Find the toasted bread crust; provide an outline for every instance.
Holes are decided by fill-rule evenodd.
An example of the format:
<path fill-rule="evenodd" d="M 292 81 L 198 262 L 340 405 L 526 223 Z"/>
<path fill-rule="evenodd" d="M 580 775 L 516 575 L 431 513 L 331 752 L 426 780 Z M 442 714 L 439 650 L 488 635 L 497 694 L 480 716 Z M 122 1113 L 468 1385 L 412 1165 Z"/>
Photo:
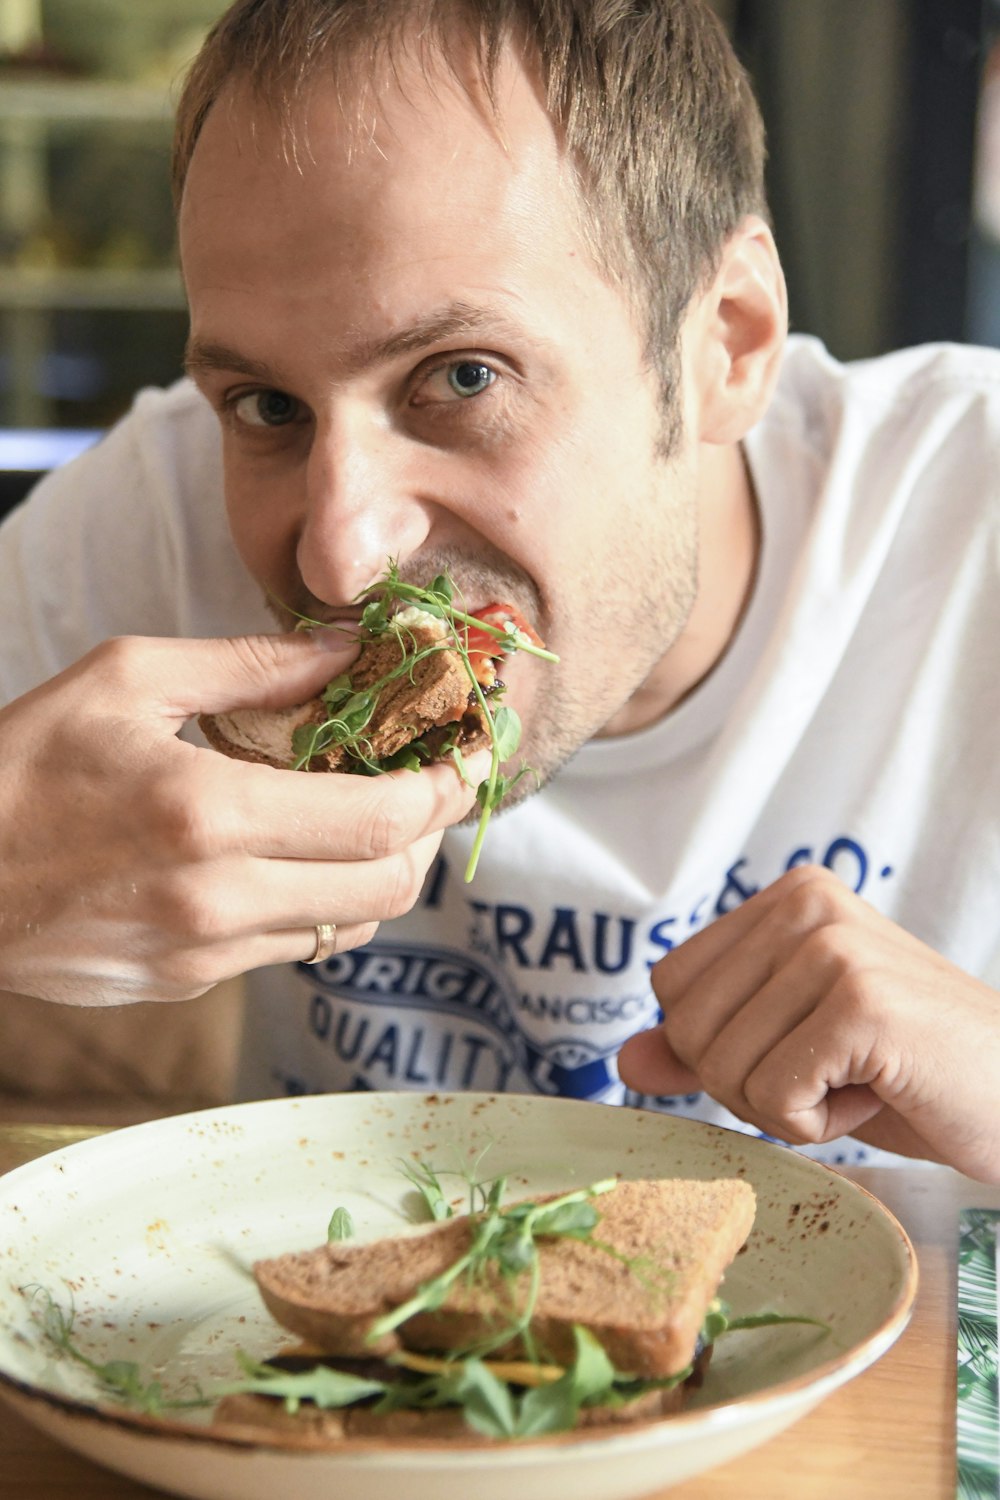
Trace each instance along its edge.
<path fill-rule="evenodd" d="M 547 1358 L 566 1365 L 574 1356 L 573 1323 L 583 1323 L 601 1342 L 616 1368 L 644 1378 L 674 1375 L 689 1367 L 706 1310 L 724 1271 L 749 1234 L 755 1212 L 754 1190 L 744 1181 L 623 1181 L 594 1202 L 601 1216 L 591 1240 L 541 1239 L 538 1244 L 541 1281 L 530 1333 Z M 418 1236 L 386 1239 L 367 1245 L 336 1243 L 258 1263 L 254 1271 L 263 1300 L 280 1324 L 334 1355 L 384 1355 L 396 1349 L 437 1350 L 463 1347 L 494 1335 L 511 1321 L 525 1293 L 526 1280 L 505 1281 L 489 1265 L 475 1282 L 457 1281 L 438 1310 L 421 1313 L 376 1341 L 367 1341 L 372 1321 L 407 1300 L 418 1287 L 451 1266 L 470 1244 L 473 1222 L 464 1217 L 445 1222 Z M 519 1338 L 492 1352 L 499 1358 L 524 1357 L 524 1343 Z"/>
<path fill-rule="evenodd" d="M 293 762 L 292 737 L 295 729 L 305 724 L 322 723 L 326 715 L 322 698 L 317 697 L 287 709 L 267 710 L 254 708 L 238 709 L 226 714 L 199 716 L 199 725 L 211 747 L 232 758 L 286 770 Z M 325 762 L 309 769 L 332 770 Z"/>

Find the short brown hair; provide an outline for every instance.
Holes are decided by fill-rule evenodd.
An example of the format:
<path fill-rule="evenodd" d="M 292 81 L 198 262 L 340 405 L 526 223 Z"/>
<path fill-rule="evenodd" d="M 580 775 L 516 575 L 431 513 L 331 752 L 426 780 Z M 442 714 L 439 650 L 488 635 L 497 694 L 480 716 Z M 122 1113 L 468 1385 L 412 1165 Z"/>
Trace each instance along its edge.
<path fill-rule="evenodd" d="M 173 173 L 178 202 L 201 126 L 227 83 L 237 78 L 285 116 L 302 88 L 325 69 L 343 84 L 358 76 L 358 59 L 396 58 L 415 34 L 449 58 L 459 24 L 475 43 L 488 94 L 505 44 L 520 41 L 537 61 L 551 116 L 560 128 L 577 171 L 589 242 L 602 269 L 625 282 L 646 324 L 648 357 L 662 376 L 668 398 L 674 385 L 677 335 L 688 300 L 715 270 L 724 242 L 748 213 L 765 213 L 763 125 L 747 79 L 708 0 L 235 0 L 212 30 L 187 79 L 177 113 Z"/>

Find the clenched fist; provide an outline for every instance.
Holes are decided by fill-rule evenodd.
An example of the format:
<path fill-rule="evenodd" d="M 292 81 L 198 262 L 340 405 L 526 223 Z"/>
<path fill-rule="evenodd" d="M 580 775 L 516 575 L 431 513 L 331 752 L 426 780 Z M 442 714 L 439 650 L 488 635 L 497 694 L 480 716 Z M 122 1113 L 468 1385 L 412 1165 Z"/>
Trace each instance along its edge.
<path fill-rule="evenodd" d="M 626 1083 L 642 1093 L 667 1094 L 703 1089 L 735 1114 L 771 1135 L 795 1144 L 821 1143 L 847 1133 L 885 1150 L 941 1161 L 982 1180 L 1000 1181 L 1000 995 L 882 916 L 826 869 L 800 866 L 662 958 L 653 971 L 653 987 L 665 1016 L 661 1026 L 631 1038 L 620 1051 L 619 1070 Z"/>

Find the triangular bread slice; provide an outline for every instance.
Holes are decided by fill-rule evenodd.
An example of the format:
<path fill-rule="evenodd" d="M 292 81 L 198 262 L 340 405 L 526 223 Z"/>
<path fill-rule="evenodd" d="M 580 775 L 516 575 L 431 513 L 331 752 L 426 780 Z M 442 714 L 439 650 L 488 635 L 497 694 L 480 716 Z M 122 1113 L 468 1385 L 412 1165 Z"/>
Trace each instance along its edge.
<path fill-rule="evenodd" d="M 569 1364 L 574 1354 L 573 1324 L 582 1324 L 600 1341 L 617 1370 L 642 1378 L 675 1376 L 692 1363 L 706 1311 L 725 1271 L 751 1231 L 755 1209 L 755 1192 L 743 1179 L 692 1180 L 625 1180 L 593 1200 L 600 1219 L 588 1239 L 538 1238 L 540 1281 L 530 1327 L 536 1346 L 554 1363 Z M 408 1300 L 420 1286 L 446 1271 L 468 1248 L 477 1220 L 464 1215 L 438 1224 L 423 1233 L 360 1244 L 338 1242 L 256 1263 L 254 1273 L 264 1301 L 278 1322 L 327 1354 L 357 1357 L 388 1354 L 401 1348 L 437 1352 L 463 1349 L 503 1332 L 524 1303 L 529 1277 L 504 1277 L 490 1261 L 478 1279 L 459 1278 L 437 1310 L 422 1312 L 373 1342 L 367 1340 L 373 1321 Z M 517 1358 L 526 1352 L 517 1337 L 493 1352 L 493 1358 Z"/>

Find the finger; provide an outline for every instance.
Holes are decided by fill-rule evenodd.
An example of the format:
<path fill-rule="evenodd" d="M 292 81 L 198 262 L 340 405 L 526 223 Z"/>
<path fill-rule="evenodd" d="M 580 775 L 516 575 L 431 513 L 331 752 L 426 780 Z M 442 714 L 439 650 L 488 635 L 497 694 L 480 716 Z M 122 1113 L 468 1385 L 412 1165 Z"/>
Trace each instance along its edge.
<path fill-rule="evenodd" d="M 878 1114 L 884 1104 L 872 1086 L 878 1075 L 876 1038 L 856 1023 L 842 1027 L 828 1013 L 828 1006 L 822 1014 L 815 1009 L 762 1059 L 746 1080 L 745 1093 L 749 1116 L 770 1132 L 790 1141 L 816 1143 L 851 1134 Z"/>
<path fill-rule="evenodd" d="M 264 951 L 269 955 L 280 952 L 283 956 L 279 958 L 268 956 L 263 962 L 267 964 L 286 962 L 297 962 L 311 964 L 317 947 L 317 929 L 318 923 L 306 929 L 295 929 L 263 935 L 255 943 L 253 951 Z M 370 942 L 378 931 L 378 922 L 360 924 L 334 924 L 336 928 L 335 940 L 328 958 L 353 950 Z"/>
<path fill-rule="evenodd" d="M 698 1091 L 701 1087 L 698 1077 L 681 1062 L 671 1048 L 662 1027 L 658 1027 L 638 1033 L 627 1040 L 620 1050 L 617 1063 L 619 1076 L 626 1086 L 641 1094 L 663 1096 Z"/>
<path fill-rule="evenodd" d="M 830 928 L 808 933 L 768 980 L 739 1000 L 739 979 L 728 970 L 716 976 L 711 969 L 663 1025 L 675 1053 L 697 1072 L 703 1087 L 715 1098 L 745 1119 L 749 1110 L 767 1108 L 767 1098 L 748 1098 L 747 1083 L 778 1048 L 822 1005 L 849 968 L 855 944 L 854 936 L 840 937 L 841 929 Z M 735 997 L 715 1032 L 703 1033 L 704 1014 L 723 1015 L 712 989 L 716 985 Z M 765 920 L 745 941 L 740 950 L 740 976 L 748 966 L 746 951 L 756 940 L 767 945 L 769 921 Z M 767 966 L 766 947 L 760 964 Z"/>
<path fill-rule="evenodd" d="M 675 1054 L 706 1080 L 707 1054 L 713 1048 L 712 1079 L 705 1087 L 733 1089 L 733 1069 L 720 1076 L 718 1042 L 725 1033 L 725 1057 L 735 1065 L 750 1062 L 807 1013 L 828 986 L 847 973 L 872 938 L 898 946 L 902 935 L 827 870 L 803 867 L 789 873 L 740 909 L 717 922 L 714 928 L 729 927 L 721 939 L 713 927 L 665 957 L 653 970 L 652 983 L 664 1015 L 665 1029 Z M 791 976 L 774 988 L 771 983 L 788 968 Z M 748 1006 L 753 1007 L 732 1032 L 727 1031 Z M 763 1008 L 756 999 L 766 988 L 768 999 Z M 697 943 L 694 957 L 686 951 Z"/>
<path fill-rule="evenodd" d="M 756 894 L 741 906 L 718 918 L 700 932 L 688 938 L 659 960 L 652 970 L 653 990 L 661 1000 L 684 993 L 737 945 L 777 903 L 776 886 L 771 886 Z"/>
<path fill-rule="evenodd" d="M 777 980 L 764 988 L 711 1043 L 696 1070 L 688 1068 L 671 1045 L 665 1025 L 635 1036 L 625 1043 L 619 1056 L 619 1073 L 626 1085 L 645 1094 L 667 1094 L 703 1090 L 738 1117 L 781 1139 L 803 1143 L 836 1138 L 872 1117 L 881 1106 L 868 1087 L 841 1087 L 835 1095 L 817 1081 L 816 1042 L 826 1043 L 822 1029 L 816 1037 L 802 1026 L 805 1019 L 811 1020 L 826 988 L 811 972 L 807 955 Z M 801 1049 L 806 1048 L 808 1061 L 798 1073 Z"/>
<path fill-rule="evenodd" d="M 847 1085 L 828 1089 L 813 1108 L 782 1112 L 758 1111 L 750 1107 L 741 1117 L 759 1124 L 765 1131 L 793 1144 L 820 1144 L 844 1136 L 854 1136 L 859 1129 L 879 1115 L 883 1108 L 883 1103 L 872 1089 L 863 1085 Z"/>
<path fill-rule="evenodd" d="M 260 635 L 198 642 L 197 680 L 185 676 L 175 685 L 169 680 L 164 686 L 164 700 L 171 689 L 177 716 L 188 717 L 202 711 L 221 712 L 240 707 L 278 708 L 295 704 L 322 690 L 327 684 L 354 663 L 359 647 L 355 631 L 342 627 L 276 635 Z"/>
<path fill-rule="evenodd" d="M 228 858 L 190 869 L 163 871 L 146 894 L 146 910 L 155 914 L 161 947 L 208 945 L 248 938 L 265 932 L 308 929 L 327 921 L 342 926 L 384 921 L 406 914 L 418 900 L 429 868 L 441 843 L 440 831 L 417 840 L 402 852 L 383 860 L 365 862 L 302 860 L 258 860 L 246 857 Z"/>
<path fill-rule="evenodd" d="M 755 921 L 742 911 L 738 937 L 706 961 L 705 949 L 692 964 L 671 966 L 653 975 L 653 987 L 664 1013 L 664 1027 L 675 1054 L 704 1078 L 710 1065 L 715 1086 L 732 1091 L 737 1070 L 755 1060 L 816 1002 L 819 982 L 831 967 L 821 928 L 817 931 L 787 912 L 787 902 L 764 901 L 756 908 Z M 682 948 L 676 953 L 683 962 L 685 955 Z"/>
<path fill-rule="evenodd" d="M 429 866 L 441 841 L 438 833 L 417 842 L 395 859 L 366 865 L 296 862 L 228 861 L 163 878 L 153 898 L 159 922 L 131 956 L 154 976 L 158 998 L 190 998 L 224 979 L 264 965 L 308 960 L 315 950 L 318 924 L 334 924 L 337 928 L 336 951 L 341 952 L 371 940 L 381 919 L 400 915 L 417 901 Z"/>
<path fill-rule="evenodd" d="M 465 763 L 473 786 L 468 786 L 450 761 L 413 771 L 405 769 L 373 777 L 334 772 L 324 773 L 284 770 L 231 760 L 212 751 L 180 746 L 187 753 L 161 772 L 151 819 L 160 818 L 165 838 L 187 838 L 192 846 L 188 853 L 237 851 L 265 859 L 369 861 L 399 853 L 419 838 L 459 822 L 475 805 L 475 784 L 489 772 L 489 751 L 478 752 Z"/>
<path fill-rule="evenodd" d="M 291 963 L 307 963 L 315 952 L 317 936 L 315 926 L 254 934 L 241 939 L 188 949 L 176 948 L 142 961 L 141 984 L 134 978 L 129 985 L 133 998 L 170 1001 L 193 999 L 220 983 L 260 968 Z M 336 953 L 346 952 L 370 942 L 378 930 L 378 923 L 337 925 Z"/>
<path fill-rule="evenodd" d="M 174 731 L 199 712 L 222 712 L 241 707 L 275 708 L 293 705 L 314 695 L 355 660 L 358 649 L 357 638 L 339 627 L 286 634 L 262 634 L 232 638 L 177 641 L 126 636 L 105 643 L 80 661 L 72 673 L 96 680 L 98 693 L 115 702 L 122 701 L 137 713 L 146 704 L 151 715 Z"/>
<path fill-rule="evenodd" d="M 857 920 L 870 921 L 874 911 L 844 885 L 841 879 L 822 867 L 805 865 L 795 867 L 736 909 L 724 915 L 663 957 L 653 969 L 653 988 L 661 1002 L 692 987 L 718 961 L 727 957 L 762 921 L 772 919 L 771 936 L 784 932 L 786 945 L 805 932 L 843 919 L 849 913 Z"/>

